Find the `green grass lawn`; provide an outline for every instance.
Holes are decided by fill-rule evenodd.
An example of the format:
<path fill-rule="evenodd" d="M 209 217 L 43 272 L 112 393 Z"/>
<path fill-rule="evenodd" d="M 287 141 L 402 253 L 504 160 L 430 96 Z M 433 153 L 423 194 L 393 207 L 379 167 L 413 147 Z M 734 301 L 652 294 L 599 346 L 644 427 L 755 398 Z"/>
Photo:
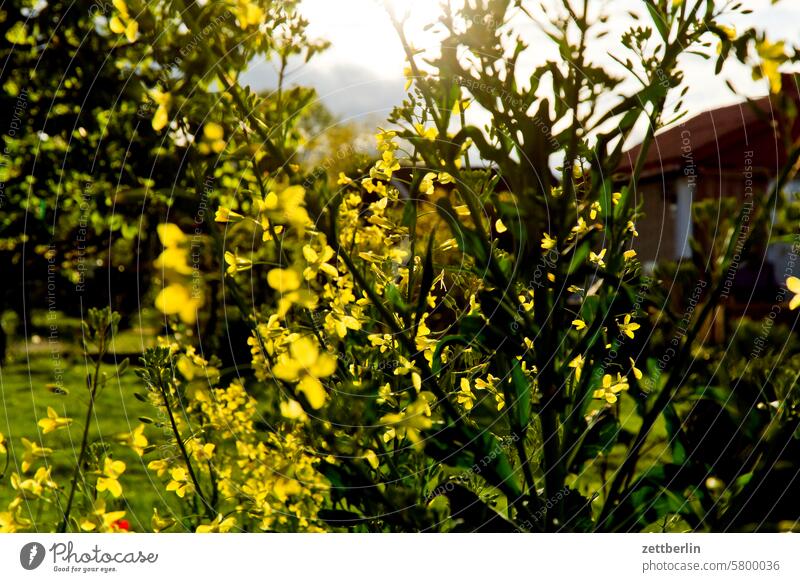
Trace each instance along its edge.
<path fill-rule="evenodd" d="M 84 359 L 79 349 L 62 343 L 50 345 L 45 340 L 14 344 L 7 363 L 0 368 L 0 430 L 5 436 L 8 449 L 8 466 L 0 482 L 0 512 L 16 496 L 9 479 L 12 473 L 19 472 L 24 450 L 21 440 L 22 436 L 54 451 L 47 459 L 53 478 L 62 489 L 62 499 L 66 498 L 79 451 L 89 397 L 85 379 L 93 368 L 93 363 Z M 145 468 L 155 453 L 141 457 L 116 439 L 119 434 L 129 432 L 140 424 L 139 417 L 153 417 L 155 412 L 150 406 L 136 399 L 134 393 L 143 391 L 142 383 L 133 371 L 139 361 L 133 359 L 127 372 L 117 378 L 114 373 L 115 365 L 104 363 L 101 368 L 109 377 L 107 384 L 99 391 L 90 428 L 90 442 L 101 451 L 105 445 L 109 455 L 126 462 L 126 469 L 119 481 L 127 494 L 117 500 L 109 499 L 107 510 L 125 509 L 132 531 L 149 530 L 154 506 L 162 516 L 170 513 L 168 505 L 175 503 L 174 494 L 165 491 L 160 479 Z M 52 406 L 59 415 L 75 419 L 70 426 L 42 435 L 36 422 L 46 416 L 48 406 Z M 52 529 L 59 513 L 55 506 L 39 506 L 32 502 L 29 508 L 32 519 L 41 524 L 42 529 Z M 130 346 L 123 351 L 129 353 L 138 344 L 142 334 L 129 331 L 121 333 L 117 344 Z M 161 428 L 149 424 L 145 432 L 151 444 L 158 444 Z M 59 366 L 66 395 L 55 389 L 56 367 Z M 31 474 L 45 461 L 40 461 L 27 474 Z M 6 461 L 0 455 L 0 470 Z M 62 331 L 61 337 L 71 337 Z"/>

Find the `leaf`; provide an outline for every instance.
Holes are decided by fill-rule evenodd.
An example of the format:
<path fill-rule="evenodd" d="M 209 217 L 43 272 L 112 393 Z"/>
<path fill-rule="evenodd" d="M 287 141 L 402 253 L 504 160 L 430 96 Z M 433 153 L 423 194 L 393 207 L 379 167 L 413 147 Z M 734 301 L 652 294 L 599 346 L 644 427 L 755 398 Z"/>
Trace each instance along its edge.
<path fill-rule="evenodd" d="M 691 489 L 694 495 L 700 502 L 704 501 L 702 492 L 699 488 L 707 477 L 706 468 L 700 465 L 686 464 L 664 464 L 653 468 L 638 478 L 621 498 L 622 502 L 616 507 L 610 517 L 610 521 L 603 525 L 613 530 L 624 531 L 631 529 L 637 524 L 642 527 L 661 520 L 668 515 L 680 515 L 693 527 L 700 526 L 702 517 L 695 510 L 695 506 L 688 501 L 686 492 Z"/>
<path fill-rule="evenodd" d="M 669 29 L 665 20 L 665 15 L 659 11 L 658 7 L 651 1 L 646 1 L 646 5 L 651 17 L 652 21 L 663 41 L 668 42 L 669 33 Z"/>
<path fill-rule="evenodd" d="M 488 256 L 483 239 L 477 235 L 474 231 L 464 226 L 457 217 L 457 214 L 448 199 L 445 198 L 437 202 L 437 210 L 439 214 L 449 226 L 453 235 L 456 240 L 460 250 L 469 256 L 475 259 L 478 268 L 484 268 L 487 264 L 488 260 Z"/>
<path fill-rule="evenodd" d="M 417 209 L 416 200 L 410 199 L 405 203 L 401 221 L 401 225 L 409 228 L 409 232 L 413 233 L 416 229 L 417 213 Z"/>
<path fill-rule="evenodd" d="M 399 312 L 404 313 L 408 312 L 409 307 L 403 299 L 401 290 L 395 284 L 388 284 L 385 289 L 386 296 L 389 301 Z"/>
<path fill-rule="evenodd" d="M 579 475 L 585 463 L 594 459 L 602 453 L 608 453 L 617 442 L 620 431 L 620 426 L 617 420 L 607 412 L 601 412 L 587 425 L 585 421 L 581 422 L 585 428 L 583 434 L 576 445 L 578 449 L 572 457 L 569 470 Z"/>
<path fill-rule="evenodd" d="M 459 524 L 451 531 L 467 533 L 514 533 L 519 530 L 472 491 L 461 485 L 449 481 L 438 486 L 435 490 L 448 499 L 450 507 L 450 517 Z"/>
<path fill-rule="evenodd" d="M 680 464 L 687 460 L 687 454 L 684 442 L 684 435 L 681 426 L 681 421 L 672 405 L 670 405 L 665 408 L 663 413 L 667 434 L 671 448 L 673 461 Z"/>
<path fill-rule="evenodd" d="M 521 496 L 520 486 L 503 447 L 491 433 L 461 424 L 452 424 L 426 438 L 425 452 L 434 459 L 447 465 L 469 469 L 472 473 L 481 477 L 488 483 L 498 488 L 513 501 Z"/>
<path fill-rule="evenodd" d="M 568 269 L 568 275 L 574 274 L 580 267 L 584 265 L 590 251 L 590 241 L 584 241 L 575 249 L 570 258 L 570 263 Z"/>
<path fill-rule="evenodd" d="M 511 371 L 510 383 L 511 393 L 507 395 L 506 401 L 512 412 L 512 422 L 516 425 L 515 429 L 519 431 L 524 431 L 527 427 L 530 421 L 531 399 L 531 382 L 523 373 L 519 360 L 514 359 Z"/>

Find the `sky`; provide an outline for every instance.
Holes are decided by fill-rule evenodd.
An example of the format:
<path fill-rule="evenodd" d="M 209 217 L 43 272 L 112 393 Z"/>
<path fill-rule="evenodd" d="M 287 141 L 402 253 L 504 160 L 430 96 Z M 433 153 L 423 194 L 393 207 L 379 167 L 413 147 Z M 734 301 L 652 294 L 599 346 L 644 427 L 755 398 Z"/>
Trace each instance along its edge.
<path fill-rule="evenodd" d="M 440 12 L 439 0 L 302 0 L 301 9 L 310 22 L 309 35 L 331 41 L 331 47 L 308 64 L 294 68 L 290 78 L 293 83 L 315 87 L 325 105 L 343 121 L 361 121 L 373 124 L 386 118 L 393 106 L 400 103 L 405 96 L 403 70 L 406 65 L 404 53 L 385 6 L 385 2 L 399 15 L 409 14 L 405 29 L 416 47 L 434 50 L 438 45 L 434 32 L 424 30 L 425 25 L 435 21 Z M 685 102 L 689 114 L 740 101 L 725 85 L 727 79 L 744 95 L 752 97 L 767 94 L 765 82 L 753 82 L 748 68 L 727 67 L 719 78 L 708 74 L 714 65 L 691 56 L 681 63 L 689 89 Z M 728 19 L 727 23 L 741 30 L 749 25 L 767 29 L 771 38 L 797 42 L 798 23 L 800 19 L 800 0 L 783 0 L 774 6 L 770 0 L 740 0 L 754 12 L 746 18 Z M 613 68 L 617 66 L 605 52 L 613 52 L 619 35 L 628 26 L 625 14 L 628 8 L 641 6 L 641 0 L 591 0 L 591 4 L 611 15 L 607 45 L 596 50 L 598 64 Z M 548 44 L 540 31 L 525 23 L 519 29 L 525 39 L 535 50 L 530 50 L 525 65 L 532 67 L 548 56 Z M 276 75 L 272 63 L 255 63 L 243 80 L 258 90 L 274 86 Z M 473 123 L 482 121 L 481 111 L 474 111 Z"/>

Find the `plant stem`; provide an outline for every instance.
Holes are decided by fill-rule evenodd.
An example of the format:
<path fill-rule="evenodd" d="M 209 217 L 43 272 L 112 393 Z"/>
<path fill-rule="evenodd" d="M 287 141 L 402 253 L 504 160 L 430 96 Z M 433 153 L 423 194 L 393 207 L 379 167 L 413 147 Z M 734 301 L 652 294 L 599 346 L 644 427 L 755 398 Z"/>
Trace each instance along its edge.
<path fill-rule="evenodd" d="M 175 418 L 169 402 L 168 390 L 160 383 L 159 387 L 161 391 L 165 407 L 167 411 L 173 433 L 193 484 L 196 492 L 205 506 L 207 515 L 213 517 L 216 512 L 212 504 L 208 502 L 203 494 L 199 481 L 195 473 L 188 454 L 177 426 Z"/>
<path fill-rule="evenodd" d="M 88 437 L 98 384 L 99 370 L 103 353 L 104 339 L 101 343 L 95 365 L 90 392 L 90 397 L 86 415 L 80 450 L 71 482 L 70 489 L 66 506 L 58 532 L 63 533 L 67 531 L 69 519 L 79 476 L 84 462 L 88 444 Z"/>

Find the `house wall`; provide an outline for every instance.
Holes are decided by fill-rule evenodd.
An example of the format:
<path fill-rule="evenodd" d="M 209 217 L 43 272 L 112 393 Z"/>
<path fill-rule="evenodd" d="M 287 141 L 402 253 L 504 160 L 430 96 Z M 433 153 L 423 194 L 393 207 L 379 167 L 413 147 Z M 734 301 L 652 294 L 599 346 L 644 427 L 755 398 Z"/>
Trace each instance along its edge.
<path fill-rule="evenodd" d="M 634 242 L 634 246 L 643 263 L 678 259 L 681 245 L 677 240 L 678 233 L 681 229 L 676 222 L 683 214 L 678 207 L 678 190 L 687 184 L 687 177 L 682 173 L 675 172 L 662 176 L 654 176 L 640 182 L 636 199 L 642 204 L 641 211 L 643 215 L 637 223 L 638 237 Z M 732 197 L 740 202 L 744 202 L 746 183 L 742 173 L 714 173 L 700 171 L 690 186 L 694 202 Z M 693 224 L 692 229 L 699 239 L 714 237 L 714 230 L 720 224 L 736 216 L 728 216 L 724 207 L 719 205 L 706 224 Z M 771 181 L 766 169 L 760 168 L 754 171 L 752 179 L 753 202 L 758 204 Z M 735 206 L 734 211 L 738 212 L 740 206 Z"/>
<path fill-rule="evenodd" d="M 640 182 L 637 192 L 637 203 L 641 205 L 641 211 L 642 215 L 637 222 L 637 229 L 639 236 L 634 239 L 634 247 L 643 264 L 674 259 L 676 255 L 675 240 L 675 220 L 676 216 L 675 193 L 675 177 L 666 177 L 663 181 L 659 178 Z"/>

